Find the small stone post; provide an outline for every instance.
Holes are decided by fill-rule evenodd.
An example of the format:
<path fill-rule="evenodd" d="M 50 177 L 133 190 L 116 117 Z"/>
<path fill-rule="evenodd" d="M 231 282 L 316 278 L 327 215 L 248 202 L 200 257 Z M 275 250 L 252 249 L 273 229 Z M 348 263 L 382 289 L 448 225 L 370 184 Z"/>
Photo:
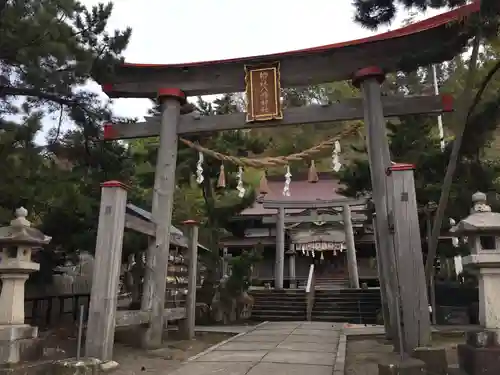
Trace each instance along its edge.
<path fill-rule="evenodd" d="M 284 269 L 285 243 L 285 212 L 284 208 L 279 208 L 278 211 L 276 226 L 276 245 L 275 266 L 274 285 L 274 289 L 283 289 Z"/>
<path fill-rule="evenodd" d="M 287 251 L 289 264 L 289 289 L 295 289 L 297 288 L 296 275 L 296 252 L 294 248 L 294 244 L 291 244 L 290 249 Z"/>
<path fill-rule="evenodd" d="M 484 374 L 500 374 L 500 243 L 500 213 L 491 212 L 491 208 L 487 203 L 485 193 L 477 192 L 472 197 L 473 207 L 469 216 L 458 223 L 451 231 L 462 237 L 467 237 L 467 242 L 470 247 L 471 255 L 463 258 L 464 267 L 476 272 L 479 283 L 479 318 L 482 329 L 475 332 L 468 332 L 466 344 L 458 346 L 458 350 L 460 369 L 469 375 Z"/>
<path fill-rule="evenodd" d="M 124 227 L 127 196 L 127 187 L 119 181 L 109 181 L 101 184 L 102 190 L 96 245 L 94 266 L 86 338 L 85 353 L 87 357 L 95 358 L 105 362 L 112 361 L 115 327 L 115 321 L 119 284 L 119 279 L 121 264 Z"/>
<path fill-rule="evenodd" d="M 186 303 L 186 318 L 183 325 L 181 327 L 184 338 L 190 340 L 194 338 L 195 334 L 196 306 L 197 276 L 198 250 L 198 223 L 193 220 L 186 220 L 183 224 L 189 228 L 188 241 L 188 252 L 189 256 L 188 275 L 188 291 Z"/>
<path fill-rule="evenodd" d="M 2 287 L 0 297 L 0 365 L 9 365 L 17 363 L 23 360 L 23 348 L 30 347 L 26 344 L 28 340 L 36 338 L 38 331 L 36 327 L 25 324 L 25 308 L 24 304 L 25 292 L 25 283 L 31 273 L 39 270 L 40 266 L 30 260 L 33 251 L 50 242 L 51 238 L 36 229 L 31 227 L 31 223 L 26 218 L 28 211 L 21 207 L 15 211 L 16 218 L 10 222 L 10 226 L 0 228 L 0 278 L 2 282 Z"/>
<path fill-rule="evenodd" d="M 347 248 L 347 256 L 350 287 L 355 289 L 359 289 L 360 287 L 358 269 L 353 228 L 351 210 L 349 205 L 343 205 L 343 217 Z"/>

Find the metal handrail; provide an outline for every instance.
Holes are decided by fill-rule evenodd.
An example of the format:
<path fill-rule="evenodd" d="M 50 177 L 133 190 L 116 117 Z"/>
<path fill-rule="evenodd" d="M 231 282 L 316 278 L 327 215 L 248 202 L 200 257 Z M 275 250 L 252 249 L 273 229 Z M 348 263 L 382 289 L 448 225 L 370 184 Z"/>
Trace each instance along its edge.
<path fill-rule="evenodd" d="M 315 295 L 315 279 L 314 264 L 311 264 L 310 266 L 308 278 L 306 288 L 306 312 L 307 320 L 310 321 L 312 320 L 312 313 L 314 305 Z"/>

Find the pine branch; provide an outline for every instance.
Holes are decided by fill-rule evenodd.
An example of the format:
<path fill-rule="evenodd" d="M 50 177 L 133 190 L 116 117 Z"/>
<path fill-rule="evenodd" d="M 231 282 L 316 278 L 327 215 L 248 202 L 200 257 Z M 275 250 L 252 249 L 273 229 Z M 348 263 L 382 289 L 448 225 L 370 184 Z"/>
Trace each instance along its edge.
<path fill-rule="evenodd" d="M 62 95 L 53 93 L 49 93 L 33 88 L 24 88 L 8 86 L 0 86 L 0 98 L 4 98 L 10 96 L 22 96 L 35 97 L 44 100 L 50 101 L 61 105 L 74 106 L 80 104 L 77 100 L 73 98 L 69 95 Z"/>

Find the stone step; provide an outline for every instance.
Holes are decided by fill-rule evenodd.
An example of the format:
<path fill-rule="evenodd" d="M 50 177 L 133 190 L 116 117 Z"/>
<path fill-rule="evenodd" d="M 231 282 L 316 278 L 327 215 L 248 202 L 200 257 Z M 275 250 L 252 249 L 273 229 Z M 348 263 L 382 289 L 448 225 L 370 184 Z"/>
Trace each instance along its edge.
<path fill-rule="evenodd" d="M 340 311 L 345 310 L 349 310 L 374 311 L 380 309 L 380 305 L 370 304 L 340 304 L 320 303 L 316 302 L 314 305 L 315 310 L 316 309 L 323 310 L 336 310 Z"/>
<path fill-rule="evenodd" d="M 314 310 L 313 308 L 313 315 L 316 316 L 322 316 L 335 315 L 351 317 L 364 316 L 376 316 L 376 312 L 372 311 L 364 311 L 366 312 L 361 311 L 361 312 L 353 310 L 341 310 L 343 311 L 335 310 L 327 310 L 329 311 L 321 310 Z"/>
<path fill-rule="evenodd" d="M 306 321 L 306 316 L 305 314 L 301 316 L 278 316 L 270 315 L 260 314 L 255 315 L 253 313 L 250 319 L 254 321 L 294 321 L 292 322 L 299 321 Z"/>
<path fill-rule="evenodd" d="M 303 295 L 305 294 L 305 290 L 299 289 L 289 289 L 277 290 L 273 289 L 267 290 L 265 289 L 261 290 L 255 289 L 257 290 L 251 290 L 249 293 L 253 295 Z"/>
<path fill-rule="evenodd" d="M 377 289 L 349 289 L 345 288 L 347 289 L 335 290 L 319 290 L 318 292 L 321 294 L 337 294 L 344 295 L 342 294 L 361 295 L 380 295 L 380 291 Z"/>
<path fill-rule="evenodd" d="M 339 316 L 335 316 L 331 315 L 333 316 L 313 316 L 311 321 L 330 322 L 348 323 L 355 324 L 365 324 L 369 325 L 377 323 L 375 319 L 372 319 L 364 318 L 361 320 L 355 318 Z"/>
<path fill-rule="evenodd" d="M 287 311 L 305 311 L 306 309 L 306 305 L 305 303 L 301 305 L 292 306 L 274 305 L 254 305 L 252 308 L 253 311 L 260 310 L 266 310 Z"/>
<path fill-rule="evenodd" d="M 254 307 L 257 306 L 277 306 L 281 308 L 294 308 L 304 306 L 306 305 L 306 301 L 296 302 L 291 302 L 293 303 L 288 302 L 278 301 L 255 301 L 253 305 Z"/>

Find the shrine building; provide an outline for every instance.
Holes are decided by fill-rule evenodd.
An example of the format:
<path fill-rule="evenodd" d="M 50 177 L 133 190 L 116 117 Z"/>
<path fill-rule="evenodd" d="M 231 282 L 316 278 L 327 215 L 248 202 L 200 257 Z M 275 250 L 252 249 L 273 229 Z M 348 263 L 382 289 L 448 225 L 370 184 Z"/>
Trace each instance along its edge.
<path fill-rule="evenodd" d="M 317 182 L 309 182 L 307 173 L 295 174 L 290 184 L 290 196 L 283 196 L 283 189 L 285 181 L 284 176 L 268 176 L 266 189 L 258 188 L 256 202 L 232 219 L 230 227 L 231 234 L 221 239 L 221 250 L 224 260 L 224 273 L 229 272 L 227 265 L 231 257 L 239 255 L 242 251 L 258 249 L 262 250 L 262 260 L 253 270 L 253 286 L 263 286 L 268 283 L 272 286 L 275 280 L 276 270 L 277 238 L 276 209 L 265 208 L 263 203 L 268 201 L 291 202 L 317 202 L 350 200 L 338 192 L 343 188 L 333 172 L 321 172 Z M 307 281 L 310 264 L 315 264 L 315 270 L 319 284 L 331 285 L 349 288 L 349 272 L 346 241 L 346 235 L 342 218 L 342 207 L 314 209 L 285 209 L 285 243 L 284 288 L 290 287 L 290 279 L 294 280 L 299 288 L 304 286 Z M 357 268 L 360 286 L 365 283 L 370 287 L 379 286 L 375 242 L 372 223 L 367 204 L 351 206 Z M 451 236 L 444 232 L 439 241 L 451 241 Z M 423 234 L 422 243 L 426 242 L 425 234 Z M 311 217 L 308 221 L 300 219 Z"/>

